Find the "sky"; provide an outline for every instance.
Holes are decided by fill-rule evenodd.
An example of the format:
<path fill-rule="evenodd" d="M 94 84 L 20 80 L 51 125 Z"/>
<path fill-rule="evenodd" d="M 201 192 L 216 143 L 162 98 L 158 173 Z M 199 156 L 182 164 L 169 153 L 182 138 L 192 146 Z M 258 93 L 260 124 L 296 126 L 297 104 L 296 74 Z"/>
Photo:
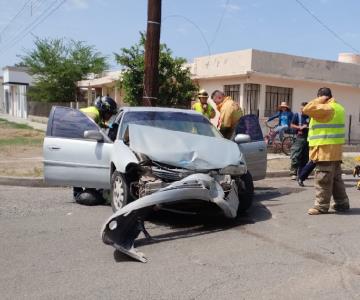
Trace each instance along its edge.
<path fill-rule="evenodd" d="M 331 60 L 337 60 L 339 52 L 360 52 L 360 0 L 301 0 L 307 9 L 317 17 L 318 21 L 312 16 L 295 0 L 162 0 L 162 15 L 161 42 L 167 44 L 175 56 L 185 58 L 190 62 L 196 57 L 251 48 L 268 51 Z M 84 41 L 108 57 L 110 69 L 120 69 L 114 60 L 114 52 L 119 53 L 121 48 L 128 48 L 139 41 L 139 32 L 146 30 L 147 10 L 147 0 L 0 0 L 0 68 L 20 62 L 19 56 L 32 49 L 35 37 L 46 38 L 64 38 Z M 55 8 L 59 3 L 63 4 L 35 27 L 42 13 L 51 11 L 45 8 L 53 4 Z M 325 29 L 319 22 L 323 23 L 329 30 Z"/>

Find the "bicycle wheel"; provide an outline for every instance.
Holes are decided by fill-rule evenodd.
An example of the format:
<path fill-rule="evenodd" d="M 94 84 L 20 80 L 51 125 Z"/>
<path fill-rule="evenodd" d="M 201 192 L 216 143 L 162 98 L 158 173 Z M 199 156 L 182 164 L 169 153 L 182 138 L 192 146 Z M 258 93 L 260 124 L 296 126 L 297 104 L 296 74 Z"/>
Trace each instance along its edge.
<path fill-rule="evenodd" d="M 292 145 L 294 144 L 295 140 L 296 139 L 292 136 L 287 136 L 283 139 L 281 148 L 283 153 L 288 156 L 290 155 Z"/>

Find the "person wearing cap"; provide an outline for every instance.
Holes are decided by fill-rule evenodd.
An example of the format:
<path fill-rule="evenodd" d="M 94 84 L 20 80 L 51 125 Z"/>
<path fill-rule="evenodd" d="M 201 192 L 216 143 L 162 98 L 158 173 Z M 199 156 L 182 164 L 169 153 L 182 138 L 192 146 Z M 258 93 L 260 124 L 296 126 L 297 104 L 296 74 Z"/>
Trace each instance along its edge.
<path fill-rule="evenodd" d="M 315 202 L 313 207 L 308 210 L 308 215 L 317 215 L 327 213 L 330 207 L 330 202 L 332 196 L 335 203 L 331 207 L 337 212 L 344 212 L 350 210 L 349 199 L 346 193 L 345 186 L 342 177 L 341 162 L 342 164 L 342 146 L 345 142 L 345 108 L 333 98 L 331 90 L 327 86 L 319 89 L 316 99 L 313 100 L 304 107 L 303 112 L 311 117 L 309 126 L 308 139 L 310 150 L 309 155 L 311 160 L 316 163 L 315 172 Z"/>
<path fill-rule="evenodd" d="M 219 126 L 220 131 L 225 138 L 230 139 L 233 137 L 236 125 L 237 125 L 239 120 L 243 113 L 239 105 L 229 96 L 225 97 L 224 92 L 216 90 L 212 93 L 211 97 L 217 106 L 217 109 L 220 113 L 219 123 L 218 128 Z"/>
<path fill-rule="evenodd" d="M 281 141 L 282 140 L 283 140 L 284 131 L 289 128 L 293 117 L 293 113 L 291 112 L 290 108 L 286 102 L 281 102 L 278 112 L 269 118 L 266 122 L 269 122 L 275 119 L 279 119 L 278 124 L 274 129 L 274 133 L 272 137 L 270 143 L 275 138 L 278 133 Z"/>
<path fill-rule="evenodd" d="M 200 90 L 198 94 L 199 101 L 195 103 L 192 107 L 192 109 L 198 112 L 199 112 L 209 119 L 214 118 L 215 116 L 215 111 L 211 105 L 207 103 L 208 97 L 208 93 L 204 90 Z"/>

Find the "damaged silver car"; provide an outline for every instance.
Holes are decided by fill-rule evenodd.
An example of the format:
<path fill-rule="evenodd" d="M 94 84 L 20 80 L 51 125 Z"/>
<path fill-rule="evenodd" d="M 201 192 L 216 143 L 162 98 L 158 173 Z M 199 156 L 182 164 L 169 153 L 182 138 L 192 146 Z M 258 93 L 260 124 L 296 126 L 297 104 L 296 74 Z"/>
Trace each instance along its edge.
<path fill-rule="evenodd" d="M 266 148 L 257 119 L 243 117 L 240 121 L 234 141 L 224 139 L 214 126 L 202 115 L 194 111 L 166 108 L 155 108 L 143 107 L 122 109 L 117 115 L 108 131 L 101 130 L 93 121 L 78 110 L 62 107 L 54 107 L 49 118 L 47 133 L 44 143 L 44 176 L 46 181 L 53 184 L 85 187 L 100 190 L 110 190 L 110 200 L 114 213 L 105 223 L 102 230 L 102 238 L 105 243 L 140 261 L 146 261 L 145 257 L 134 249 L 134 242 L 141 231 L 148 236 L 143 223 L 152 211 L 161 209 L 184 213 L 201 213 L 205 206 L 212 206 L 227 218 L 235 218 L 239 212 L 243 212 L 251 206 L 253 195 L 253 179 L 264 179 L 266 171 Z"/>

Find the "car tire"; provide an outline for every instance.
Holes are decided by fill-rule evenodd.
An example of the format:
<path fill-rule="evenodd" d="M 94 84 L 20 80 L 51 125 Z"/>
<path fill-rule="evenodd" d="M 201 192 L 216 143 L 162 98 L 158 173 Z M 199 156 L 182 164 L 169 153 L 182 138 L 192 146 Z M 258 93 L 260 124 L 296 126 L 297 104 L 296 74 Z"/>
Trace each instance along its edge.
<path fill-rule="evenodd" d="M 251 206 L 253 202 L 254 192 L 254 186 L 252 177 L 249 171 L 241 176 L 240 177 L 238 181 L 238 199 L 239 197 L 238 215 L 243 213 L 247 211 Z"/>
<path fill-rule="evenodd" d="M 74 195 L 75 202 L 82 205 L 91 206 L 100 205 L 105 203 L 105 199 L 102 196 L 100 192 L 95 189 L 90 188 L 86 188 L 81 192 L 79 192 L 75 197 Z"/>
<path fill-rule="evenodd" d="M 110 200 L 113 212 L 117 211 L 132 201 L 132 198 L 129 192 L 129 188 L 125 179 L 124 175 L 117 171 L 114 171 L 111 178 L 111 183 Z"/>

